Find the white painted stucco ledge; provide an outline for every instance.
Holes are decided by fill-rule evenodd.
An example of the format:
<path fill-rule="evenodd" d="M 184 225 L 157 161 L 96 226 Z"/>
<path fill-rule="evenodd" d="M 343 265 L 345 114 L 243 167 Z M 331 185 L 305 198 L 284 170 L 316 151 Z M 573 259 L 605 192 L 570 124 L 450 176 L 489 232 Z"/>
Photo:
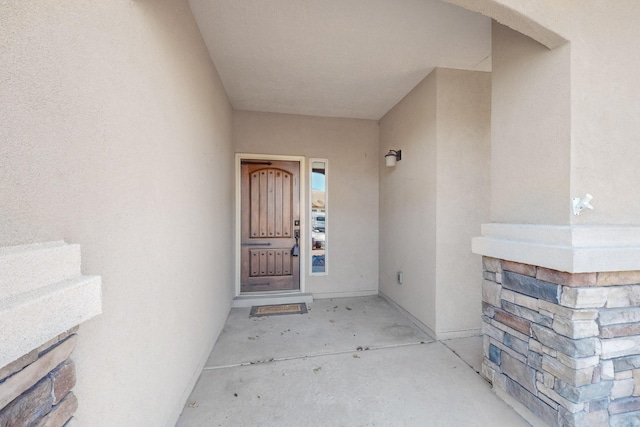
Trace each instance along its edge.
<path fill-rule="evenodd" d="M 614 271 L 627 271 L 640 270 L 640 227 L 632 226 L 566 226 L 492 223 L 482 225 L 481 236 L 472 239 L 472 251 L 477 254 L 574 273 Z"/>
<path fill-rule="evenodd" d="M 78 245 L 70 245 L 63 242 L 47 243 L 0 248 L 0 281 L 4 290 L 0 294 L 0 366 L 1 368 L 64 332 L 101 313 L 102 308 L 101 295 L 101 278 L 97 276 L 85 276 L 80 274 L 80 254 Z"/>

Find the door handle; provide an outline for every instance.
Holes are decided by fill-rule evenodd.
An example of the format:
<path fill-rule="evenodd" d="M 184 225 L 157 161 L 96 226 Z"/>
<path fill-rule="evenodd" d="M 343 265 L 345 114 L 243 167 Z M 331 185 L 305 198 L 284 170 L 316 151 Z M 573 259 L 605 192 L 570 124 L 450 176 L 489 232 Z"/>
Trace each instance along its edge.
<path fill-rule="evenodd" d="M 242 243 L 241 246 L 269 246 L 272 244 L 270 243 Z"/>

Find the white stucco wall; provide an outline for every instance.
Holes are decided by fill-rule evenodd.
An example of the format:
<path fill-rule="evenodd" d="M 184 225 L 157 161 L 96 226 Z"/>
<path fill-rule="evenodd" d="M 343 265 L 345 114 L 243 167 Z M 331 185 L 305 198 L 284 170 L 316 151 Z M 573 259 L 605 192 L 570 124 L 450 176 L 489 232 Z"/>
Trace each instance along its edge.
<path fill-rule="evenodd" d="M 437 69 L 380 120 L 380 159 L 390 149 L 402 149 L 403 159 L 391 170 L 380 160 L 380 290 L 425 325 L 440 338 L 465 335 L 477 332 L 480 318 L 480 288 L 477 284 L 481 258 L 471 253 L 469 242 L 489 216 L 490 186 L 489 172 L 490 154 L 490 77 L 488 73 L 443 69 Z M 398 284 L 396 278 L 397 271 L 404 271 L 404 284 Z"/>
<path fill-rule="evenodd" d="M 327 216 L 328 268 L 329 274 L 324 276 L 306 276 L 306 290 L 318 298 L 326 297 L 377 294 L 378 287 L 378 122 L 369 120 L 327 118 L 292 115 L 235 111 L 233 122 L 234 150 L 239 153 L 290 155 L 328 159 L 328 212 Z M 309 192 L 307 188 L 307 212 L 309 204 Z"/>
<path fill-rule="evenodd" d="M 232 110 L 186 3 L 178 0 L 86 2 L 72 0 L 60 3 L 11 1 L 0 3 L 0 182 L 0 246 L 62 239 L 82 245 L 82 273 L 102 275 L 104 314 L 82 325 L 78 347 L 73 357 L 77 365 L 78 420 L 84 426 L 172 426 L 226 317 L 232 296 L 233 152 L 231 148 Z"/>

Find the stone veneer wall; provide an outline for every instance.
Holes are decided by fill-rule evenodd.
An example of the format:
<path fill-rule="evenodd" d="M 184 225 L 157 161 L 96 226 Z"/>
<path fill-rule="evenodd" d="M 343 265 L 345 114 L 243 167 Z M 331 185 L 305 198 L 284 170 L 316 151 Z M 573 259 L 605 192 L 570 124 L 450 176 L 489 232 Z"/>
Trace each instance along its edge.
<path fill-rule="evenodd" d="M 71 427 L 76 425 L 76 421 L 72 417 L 78 406 L 77 399 L 71 390 L 75 384 L 75 365 L 69 358 L 76 345 L 78 327 L 75 327 L 0 369 L 0 427 Z"/>
<path fill-rule="evenodd" d="M 585 273 L 572 274 L 535 266 L 484 257 L 483 262 L 484 270 L 483 293 L 483 327 L 484 355 L 482 373 L 499 393 L 510 396 L 550 425 L 573 426 L 640 426 L 640 271 Z"/>

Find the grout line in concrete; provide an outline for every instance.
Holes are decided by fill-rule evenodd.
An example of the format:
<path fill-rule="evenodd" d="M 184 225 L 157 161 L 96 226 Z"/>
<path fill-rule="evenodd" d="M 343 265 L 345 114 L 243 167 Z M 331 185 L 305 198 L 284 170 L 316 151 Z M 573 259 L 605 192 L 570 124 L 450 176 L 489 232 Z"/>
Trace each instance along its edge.
<path fill-rule="evenodd" d="M 360 346 L 355 349 L 311 354 L 300 356 L 294 356 L 277 358 L 273 358 L 250 362 L 243 362 L 235 364 L 224 365 L 218 366 L 204 367 L 202 371 L 209 371 L 246 366 L 258 365 L 275 362 L 295 360 L 319 357 L 325 356 L 338 355 L 363 352 L 375 350 L 379 350 L 397 348 L 427 344 L 437 343 L 438 341 L 432 340 L 434 341 L 420 341 L 408 343 L 372 347 L 366 346 Z"/>

